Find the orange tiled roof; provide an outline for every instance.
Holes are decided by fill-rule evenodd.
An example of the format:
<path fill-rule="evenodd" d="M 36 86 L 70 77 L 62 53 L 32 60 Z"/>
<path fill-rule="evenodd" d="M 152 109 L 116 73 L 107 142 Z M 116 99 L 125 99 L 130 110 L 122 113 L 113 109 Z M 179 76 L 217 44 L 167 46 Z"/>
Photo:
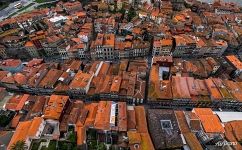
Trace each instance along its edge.
<path fill-rule="evenodd" d="M 28 121 L 20 122 L 17 128 L 16 129 L 14 134 L 11 139 L 7 148 L 9 150 L 10 150 L 12 145 L 21 140 L 26 141 L 24 140 L 28 140 L 26 139 L 30 137 L 35 137 L 37 132 L 38 132 L 39 127 L 43 120 L 43 118 L 39 117 L 35 117 L 32 121 Z"/>
<path fill-rule="evenodd" d="M 185 134 L 183 133 L 188 133 L 190 130 L 186 121 L 186 119 L 183 111 L 175 111 L 176 119 L 177 117 L 178 124 L 182 133 Z"/>
<path fill-rule="evenodd" d="M 45 110 L 44 114 L 44 118 L 46 119 L 50 119 L 59 120 L 61 116 L 63 110 L 69 98 L 69 96 L 53 95 L 51 95 L 50 100 L 49 98 L 48 104 Z"/>
<path fill-rule="evenodd" d="M 41 117 L 35 117 L 32 121 L 31 125 L 28 127 L 28 131 L 27 135 L 30 137 L 35 137 L 37 132 L 38 132 L 39 127 L 43 121 L 43 118 Z"/>
<path fill-rule="evenodd" d="M 224 80 L 223 83 L 225 84 L 227 88 L 235 99 L 241 102 L 242 100 L 242 90 L 238 84 L 238 82 L 234 82 L 229 80 Z"/>
<path fill-rule="evenodd" d="M 226 56 L 227 60 L 236 68 L 239 70 L 241 70 L 242 68 L 242 62 L 234 55 L 229 55 L 231 56 Z"/>
<path fill-rule="evenodd" d="M 86 16 L 86 12 L 80 11 L 81 12 L 77 12 L 74 14 L 78 17 L 85 17 Z"/>
<path fill-rule="evenodd" d="M 105 130 L 109 130 L 110 126 L 110 118 L 111 106 L 112 102 L 110 101 L 100 101 L 98 105 L 98 108 L 95 120 L 94 125 L 95 128 Z"/>
<path fill-rule="evenodd" d="M 141 144 L 142 150 L 149 150 L 147 149 L 151 150 L 155 150 L 154 146 L 150 137 L 149 133 L 147 132 L 145 133 L 141 133 L 141 137 L 142 141 Z"/>
<path fill-rule="evenodd" d="M 81 145 L 85 143 L 86 137 L 86 131 L 85 127 L 77 127 L 77 145 Z"/>
<path fill-rule="evenodd" d="M 232 121 L 225 124 L 225 135 L 226 139 L 230 142 L 236 142 L 238 143 L 238 144 L 231 146 L 237 150 L 241 150 L 242 149 L 242 145 L 241 144 L 240 145 L 238 141 L 241 141 L 242 139 L 242 121 Z"/>
<path fill-rule="evenodd" d="M 38 86 L 44 88 L 53 88 L 54 85 L 59 78 L 62 74 L 62 71 L 60 70 L 54 69 L 50 69 L 46 75 L 41 81 Z"/>
<path fill-rule="evenodd" d="M 127 131 L 127 106 L 125 102 L 118 102 L 118 130 L 121 131 Z"/>
<path fill-rule="evenodd" d="M 25 141 L 27 137 L 28 129 L 29 131 L 29 126 L 31 125 L 31 121 L 23 121 L 25 122 L 20 122 L 18 126 L 15 131 L 15 132 L 10 141 L 7 149 L 10 150 L 12 145 L 16 143 L 18 141 L 23 140 Z"/>
<path fill-rule="evenodd" d="M 210 133 L 224 133 L 225 131 L 217 115 L 213 114 L 212 110 L 209 108 L 194 108 L 193 110 L 199 118 L 200 119 L 205 132 Z"/>
<path fill-rule="evenodd" d="M 74 71 L 78 71 L 79 70 L 82 63 L 82 61 L 78 60 L 73 60 L 70 66 L 69 67 L 70 69 Z"/>
<path fill-rule="evenodd" d="M 90 103 L 92 104 L 85 105 L 85 109 L 89 110 L 88 111 L 88 115 L 86 119 L 85 124 L 86 127 L 91 126 L 95 125 L 94 124 L 94 123 L 96 116 L 98 107 L 98 103 Z"/>
<path fill-rule="evenodd" d="M 161 46 L 172 46 L 172 40 L 170 39 L 162 39 L 161 42 Z"/>
<path fill-rule="evenodd" d="M 22 116 L 22 114 L 17 114 L 11 121 L 10 125 L 11 124 L 10 128 L 11 127 L 12 128 L 16 128 L 19 123 L 20 120 Z"/>
<path fill-rule="evenodd" d="M 173 98 L 180 99 L 190 99 L 191 97 L 189 91 L 188 85 L 187 84 L 186 77 L 182 77 L 174 76 L 172 78 L 172 88 Z"/>
<path fill-rule="evenodd" d="M 128 110 L 127 114 L 128 112 L 127 118 L 128 116 L 128 130 L 131 130 L 136 129 L 136 120 L 135 111 L 133 110 Z"/>
<path fill-rule="evenodd" d="M 5 77 L 6 77 L 9 72 L 7 71 L 0 71 L 0 81 Z"/>
<path fill-rule="evenodd" d="M 110 46 L 114 47 L 115 41 L 115 35 L 113 34 L 106 34 L 105 33 L 104 38 L 105 39 L 103 45 Z"/>
<path fill-rule="evenodd" d="M 71 83 L 70 82 L 70 87 L 71 89 L 75 89 L 86 88 L 86 87 L 92 78 L 93 75 L 89 73 L 85 73 L 81 71 L 78 71 L 78 72 L 75 76 Z"/>
<path fill-rule="evenodd" d="M 39 65 L 43 62 L 43 59 L 37 59 L 35 58 L 31 60 L 31 62 L 30 60 L 26 66 L 29 67 L 31 67 Z"/>
<path fill-rule="evenodd" d="M 33 47 L 34 45 L 32 41 L 28 41 L 25 43 L 25 47 Z"/>
<path fill-rule="evenodd" d="M 190 132 L 186 133 L 184 133 L 184 136 L 190 148 L 190 149 L 195 150 L 203 150 L 203 149 L 200 143 L 194 133 Z"/>
<path fill-rule="evenodd" d="M 211 95 L 211 98 L 217 100 L 221 100 L 222 98 L 222 96 L 214 83 L 210 77 L 209 79 L 205 79 L 205 82 L 208 89 Z"/>
<path fill-rule="evenodd" d="M 14 79 L 17 84 L 22 85 L 26 83 L 27 82 L 27 78 L 24 74 L 20 73 L 16 73 L 14 76 Z"/>
<path fill-rule="evenodd" d="M 113 80 L 110 91 L 113 92 L 114 92 L 118 93 L 119 91 L 122 79 L 120 76 L 115 76 L 113 79 Z"/>
<path fill-rule="evenodd" d="M 112 82 L 112 77 L 110 75 L 106 75 L 103 82 L 102 87 L 99 88 L 101 88 L 100 91 L 102 93 L 110 93 L 110 90 L 111 86 L 110 82 Z"/>
<path fill-rule="evenodd" d="M 18 111 L 22 109 L 25 104 L 25 103 L 29 97 L 29 95 L 27 94 L 25 94 L 22 96 L 17 95 L 13 97 L 6 103 L 5 108 L 6 109 Z"/>
<path fill-rule="evenodd" d="M 136 131 L 129 131 L 128 130 L 127 135 L 129 139 L 129 144 L 140 144 L 141 142 L 141 137 L 140 133 L 139 133 Z"/>
<path fill-rule="evenodd" d="M 20 59 L 9 59 L 1 61 L 0 62 L 0 66 L 5 67 L 17 67 L 21 65 L 22 63 Z"/>
<path fill-rule="evenodd" d="M 143 133 L 147 133 L 148 131 L 146 117 L 144 116 L 146 116 L 144 107 L 142 106 L 135 106 L 134 109 L 135 109 L 136 123 L 136 128 L 138 132 Z"/>

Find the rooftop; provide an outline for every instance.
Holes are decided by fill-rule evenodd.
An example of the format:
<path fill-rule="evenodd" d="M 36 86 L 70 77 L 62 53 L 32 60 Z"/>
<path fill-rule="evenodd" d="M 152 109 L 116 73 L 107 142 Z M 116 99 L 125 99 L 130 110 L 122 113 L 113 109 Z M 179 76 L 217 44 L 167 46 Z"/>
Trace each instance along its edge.
<path fill-rule="evenodd" d="M 21 140 L 22 140 L 26 141 L 27 139 L 27 138 L 31 137 L 35 137 L 37 132 L 38 132 L 40 126 L 43 121 L 44 120 L 40 117 L 36 117 L 32 120 L 21 122 L 20 122 L 15 131 L 14 135 L 12 137 L 10 142 L 8 146 L 8 149 L 10 149 L 12 145 Z"/>
<path fill-rule="evenodd" d="M 201 121 L 203 128 L 206 133 L 224 133 L 225 131 L 217 115 L 213 114 L 212 110 L 210 109 L 212 108 L 194 108 L 193 110 L 199 118 Z"/>
<path fill-rule="evenodd" d="M 230 56 L 226 56 L 226 57 L 230 64 L 231 63 L 236 69 L 241 70 L 242 68 L 242 62 L 234 55 L 228 55 Z"/>
<path fill-rule="evenodd" d="M 72 81 L 69 86 L 71 90 L 72 89 L 85 89 L 89 83 L 90 82 L 91 82 L 93 75 L 94 74 L 87 73 L 81 72 L 83 71 L 78 71 L 78 73 L 77 73 Z"/>
<path fill-rule="evenodd" d="M 182 140 L 180 135 L 180 131 L 176 117 L 173 110 L 159 109 L 148 109 L 148 119 L 149 129 L 151 136 L 155 149 L 162 149 L 177 148 L 181 148 L 183 145 Z"/>
<path fill-rule="evenodd" d="M 26 101 L 28 100 L 29 96 L 28 94 L 23 94 L 25 95 L 16 95 L 9 99 L 7 103 L 5 105 L 5 109 L 17 111 L 20 111 L 23 107 L 24 106 Z"/>
<path fill-rule="evenodd" d="M 5 68 L 10 67 L 11 68 L 15 68 L 21 65 L 22 63 L 20 59 L 8 59 L 6 60 L 0 61 L 0 66 L 1 68 Z"/>
<path fill-rule="evenodd" d="M 98 108 L 94 124 L 94 126 L 96 129 L 109 130 L 110 128 L 110 118 L 111 106 L 112 102 L 108 101 L 100 101 L 98 105 Z"/>
<path fill-rule="evenodd" d="M 41 81 L 38 86 L 44 88 L 53 88 L 55 84 L 59 78 L 61 76 L 62 72 L 61 70 L 54 69 L 50 69 L 46 75 Z"/>
<path fill-rule="evenodd" d="M 60 118 L 62 113 L 63 113 L 66 103 L 68 103 L 69 97 L 67 96 L 55 95 L 51 95 L 47 105 L 44 112 L 44 119 L 49 119 L 58 120 L 62 119 Z"/>

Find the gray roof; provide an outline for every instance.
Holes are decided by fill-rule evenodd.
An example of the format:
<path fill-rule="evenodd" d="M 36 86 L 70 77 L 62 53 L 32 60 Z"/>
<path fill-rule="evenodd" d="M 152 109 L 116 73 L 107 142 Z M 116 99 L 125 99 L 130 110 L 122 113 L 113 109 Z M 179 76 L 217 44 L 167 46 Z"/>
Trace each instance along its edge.
<path fill-rule="evenodd" d="M 148 109 L 148 114 L 147 112 L 148 117 L 148 121 L 150 134 L 154 145 L 155 147 L 155 149 L 167 149 L 172 148 L 170 149 L 180 148 L 184 145 L 183 144 L 180 134 L 180 130 L 177 121 L 176 117 L 173 110 L 161 109 Z"/>
<path fill-rule="evenodd" d="M 8 146 L 9 143 L 13 135 L 13 132 L 12 131 L 8 131 L 8 132 L 2 135 L 0 135 L 0 146 L 3 145 Z M 1 146 L 0 149 L 1 150 Z"/>
<path fill-rule="evenodd" d="M 225 123 L 226 122 L 238 120 L 242 120 L 242 112 L 229 112 L 219 111 L 215 111 L 215 112 L 218 116 L 220 118 L 221 122 Z"/>

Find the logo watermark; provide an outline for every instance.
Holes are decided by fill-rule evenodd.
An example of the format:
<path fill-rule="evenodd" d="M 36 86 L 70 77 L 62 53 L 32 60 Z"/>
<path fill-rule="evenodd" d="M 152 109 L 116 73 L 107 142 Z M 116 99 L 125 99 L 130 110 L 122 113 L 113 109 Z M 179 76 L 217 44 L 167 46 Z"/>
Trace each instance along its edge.
<path fill-rule="evenodd" d="M 221 146 L 219 147 L 224 146 L 228 146 L 226 145 L 232 146 L 237 145 L 237 142 L 230 142 L 224 141 L 220 141 L 214 144 L 217 146 Z"/>

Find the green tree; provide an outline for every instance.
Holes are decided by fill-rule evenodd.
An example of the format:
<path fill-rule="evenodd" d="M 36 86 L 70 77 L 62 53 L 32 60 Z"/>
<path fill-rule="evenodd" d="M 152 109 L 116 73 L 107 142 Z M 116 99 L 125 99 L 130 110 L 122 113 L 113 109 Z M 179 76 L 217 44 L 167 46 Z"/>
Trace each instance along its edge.
<path fill-rule="evenodd" d="M 128 21 L 131 21 L 136 15 L 136 10 L 135 12 L 134 8 L 131 7 L 128 13 Z"/>
<path fill-rule="evenodd" d="M 0 116 L 0 127 L 4 127 L 11 121 L 7 118 L 9 117 L 4 116 Z"/>
<path fill-rule="evenodd" d="M 11 146 L 11 150 L 26 150 L 27 149 L 27 145 L 26 145 L 25 141 L 21 140 L 19 141 L 18 141 L 14 144 Z"/>
<path fill-rule="evenodd" d="M 70 142 L 75 143 L 76 141 L 76 135 L 74 131 L 73 130 L 70 134 L 68 140 L 69 138 Z"/>

